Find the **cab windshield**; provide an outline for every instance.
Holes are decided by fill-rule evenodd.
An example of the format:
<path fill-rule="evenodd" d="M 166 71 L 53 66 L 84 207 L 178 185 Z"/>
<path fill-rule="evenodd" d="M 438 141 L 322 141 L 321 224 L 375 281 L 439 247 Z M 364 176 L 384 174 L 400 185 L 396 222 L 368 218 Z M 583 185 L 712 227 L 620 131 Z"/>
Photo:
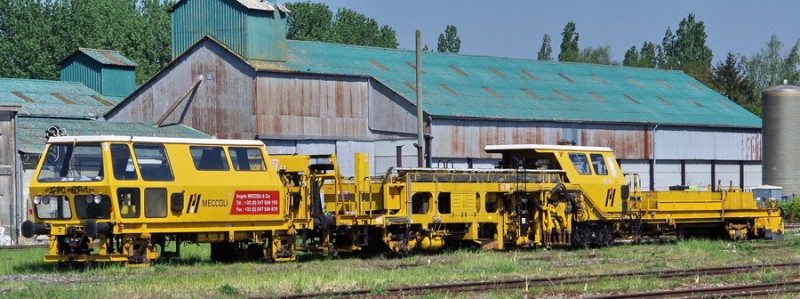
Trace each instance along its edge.
<path fill-rule="evenodd" d="M 89 181 L 102 181 L 104 177 L 103 168 L 102 152 L 100 143 L 81 143 L 77 144 L 51 144 L 44 158 L 45 159 L 38 177 L 38 182 Z"/>

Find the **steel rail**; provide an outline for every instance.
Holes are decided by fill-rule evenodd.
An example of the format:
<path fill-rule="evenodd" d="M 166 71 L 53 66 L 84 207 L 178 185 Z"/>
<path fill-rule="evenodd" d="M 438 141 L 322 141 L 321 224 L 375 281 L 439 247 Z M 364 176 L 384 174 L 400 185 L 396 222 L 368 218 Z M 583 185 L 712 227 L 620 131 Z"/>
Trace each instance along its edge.
<path fill-rule="evenodd" d="M 604 298 L 613 299 L 636 298 L 662 298 L 685 297 L 700 297 L 707 298 L 726 297 L 759 296 L 782 293 L 793 293 L 800 292 L 800 281 L 796 280 L 794 281 L 785 281 L 766 283 L 714 287 L 665 290 L 636 293 L 602 295 L 594 297 L 586 297 L 589 298 Z"/>
<path fill-rule="evenodd" d="M 749 265 L 673 270 L 659 270 L 622 273 L 600 274 L 577 276 L 565 276 L 532 278 L 528 277 L 504 280 L 448 283 L 440 284 L 403 286 L 378 289 L 362 289 L 339 291 L 303 293 L 280 295 L 270 295 L 269 298 L 284 298 L 289 299 L 312 298 L 359 297 L 372 295 L 389 296 L 403 296 L 445 292 L 446 293 L 471 292 L 490 290 L 517 288 L 523 288 L 574 284 L 623 277 L 644 277 L 651 276 L 662 279 L 702 275 L 720 275 L 738 272 L 749 272 L 771 268 L 785 268 L 800 267 L 800 262 L 792 263 Z"/>

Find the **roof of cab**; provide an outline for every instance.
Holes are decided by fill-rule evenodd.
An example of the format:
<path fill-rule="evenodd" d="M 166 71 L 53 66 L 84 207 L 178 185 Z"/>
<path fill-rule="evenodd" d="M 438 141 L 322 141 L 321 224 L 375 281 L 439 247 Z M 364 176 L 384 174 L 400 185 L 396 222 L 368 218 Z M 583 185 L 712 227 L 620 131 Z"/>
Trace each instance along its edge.
<path fill-rule="evenodd" d="M 106 135 L 101 135 L 97 136 L 64 136 L 52 137 L 48 139 L 48 143 L 61 143 L 84 142 L 127 142 L 150 143 L 186 144 L 221 145 L 236 145 L 259 146 L 265 145 L 262 141 L 258 140 L 215 139 L 211 138 L 181 138 L 159 137 L 118 136 Z"/>
<path fill-rule="evenodd" d="M 538 151 L 542 150 L 551 151 L 557 151 L 561 150 L 566 151 L 581 151 L 604 152 L 612 152 L 612 149 L 608 147 L 580 146 L 560 145 L 528 144 L 510 144 L 506 145 L 487 145 L 484 150 L 488 153 L 501 153 L 506 151 L 519 150 L 534 150 Z"/>

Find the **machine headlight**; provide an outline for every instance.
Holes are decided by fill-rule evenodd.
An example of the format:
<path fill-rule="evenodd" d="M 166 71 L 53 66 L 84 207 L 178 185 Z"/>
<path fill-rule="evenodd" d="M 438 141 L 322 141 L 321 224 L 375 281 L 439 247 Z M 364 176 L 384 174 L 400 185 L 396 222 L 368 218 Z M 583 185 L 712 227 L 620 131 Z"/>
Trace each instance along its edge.
<path fill-rule="evenodd" d="M 94 196 L 90 194 L 91 195 L 87 195 L 85 199 L 87 204 L 89 204 L 93 202 L 93 198 Z"/>
<path fill-rule="evenodd" d="M 96 204 L 100 204 L 102 200 L 102 196 L 98 194 L 96 195 L 94 195 L 94 203 Z"/>
<path fill-rule="evenodd" d="M 41 203 L 45 205 L 50 204 L 51 200 L 54 202 L 56 201 L 56 197 L 54 196 L 45 196 L 41 198 Z"/>
<path fill-rule="evenodd" d="M 37 205 L 41 203 L 42 197 L 38 195 L 37 195 L 33 197 L 33 203 Z"/>

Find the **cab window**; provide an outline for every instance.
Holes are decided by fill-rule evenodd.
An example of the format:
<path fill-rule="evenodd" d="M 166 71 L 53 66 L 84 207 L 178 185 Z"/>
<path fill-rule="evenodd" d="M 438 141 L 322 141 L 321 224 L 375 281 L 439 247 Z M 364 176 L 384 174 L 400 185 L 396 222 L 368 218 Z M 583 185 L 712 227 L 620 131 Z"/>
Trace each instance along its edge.
<path fill-rule="evenodd" d="M 229 147 L 229 152 L 234 169 L 238 171 L 267 171 L 263 157 L 259 148 L 235 147 Z"/>
<path fill-rule="evenodd" d="M 133 164 L 132 157 L 129 147 L 124 144 L 112 144 L 110 148 L 112 165 L 114 176 L 116 180 L 137 180 L 138 178 Z"/>
<path fill-rule="evenodd" d="M 167 216 L 167 190 L 164 188 L 146 188 L 144 194 L 145 192 L 145 217 L 150 218 L 163 218 Z"/>
<path fill-rule="evenodd" d="M 600 175 L 606 175 L 608 174 L 608 170 L 604 161 L 602 154 L 590 154 L 590 156 L 592 164 L 595 174 Z"/>
<path fill-rule="evenodd" d="M 146 181 L 172 181 L 174 178 L 170 163 L 164 146 L 159 144 L 134 144 L 134 152 L 142 178 Z"/>
<path fill-rule="evenodd" d="M 576 170 L 579 174 L 586 175 L 591 174 L 589 163 L 585 154 L 583 153 L 569 153 L 569 157 L 572 163 Z"/>
<path fill-rule="evenodd" d="M 190 151 L 196 170 L 212 170 L 225 171 L 229 170 L 229 167 L 225 153 L 222 147 L 214 146 L 191 146 Z"/>
<path fill-rule="evenodd" d="M 102 181 L 104 176 L 103 171 L 103 165 L 102 152 L 100 143 L 79 143 L 74 145 L 72 144 L 51 144 L 45 156 L 38 178 L 38 182 L 71 181 Z"/>

